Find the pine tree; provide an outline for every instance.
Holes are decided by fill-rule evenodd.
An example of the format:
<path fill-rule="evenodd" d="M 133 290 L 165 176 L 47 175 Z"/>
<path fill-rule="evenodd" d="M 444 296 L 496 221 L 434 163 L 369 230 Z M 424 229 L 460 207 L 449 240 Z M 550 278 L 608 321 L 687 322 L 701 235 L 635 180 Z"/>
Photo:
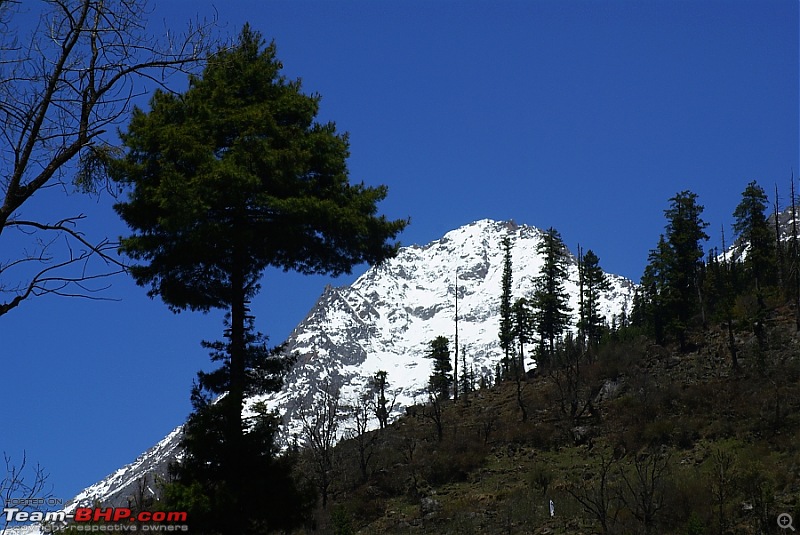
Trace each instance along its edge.
<path fill-rule="evenodd" d="M 719 253 L 715 250 L 709 253 L 706 263 L 706 275 L 704 281 L 705 294 L 708 298 L 709 306 L 709 312 L 713 320 L 723 322 L 727 326 L 728 344 L 734 371 L 738 371 L 738 357 L 733 330 L 733 311 L 736 297 L 735 280 L 736 272 L 732 263 L 728 259 L 725 250 L 726 242 L 723 228 L 721 235 L 723 252 L 721 262 Z"/>
<path fill-rule="evenodd" d="M 454 388 L 453 386 L 454 401 L 458 401 L 459 389 L 459 384 L 460 378 L 458 374 L 459 348 L 458 312 L 458 270 L 456 267 L 455 288 L 455 332 L 454 345 L 453 374 Z"/>
<path fill-rule="evenodd" d="M 534 333 L 533 314 L 530 308 L 528 300 L 524 298 L 518 298 L 512 306 L 513 322 L 513 334 L 518 346 L 518 367 L 520 375 L 525 374 L 525 367 L 524 363 L 525 351 L 525 347 L 532 339 Z"/>
<path fill-rule="evenodd" d="M 281 453 L 274 443 L 281 420 L 280 415 L 257 405 L 244 423 L 249 431 L 240 435 L 237 449 L 229 447 L 232 433 L 228 416 L 233 409 L 226 394 L 230 381 L 230 341 L 203 342 L 203 346 L 211 350 L 211 361 L 222 363 L 218 369 L 210 373 L 200 372 L 192 391 L 193 412 L 184 427 L 182 442 L 183 457 L 169 468 L 174 479 L 164 487 L 166 506 L 190 512 L 191 529 L 208 533 L 225 533 L 235 529 L 240 533 L 257 533 L 262 525 L 273 529 L 288 529 L 303 522 L 314 503 L 314 491 L 309 485 L 298 485 L 293 476 L 296 455 L 290 451 Z M 285 357 L 281 347 L 269 348 L 263 335 L 253 331 L 253 317 L 248 315 L 245 333 L 245 372 L 250 379 L 245 395 L 253 395 L 279 391 L 285 374 L 294 361 Z M 246 462 L 248 477 L 233 481 L 230 468 L 238 462 Z M 230 518 L 230 510 L 251 511 L 239 518 Z M 263 507 L 262 503 L 270 503 L 271 507 Z"/>
<path fill-rule="evenodd" d="M 763 300 L 765 287 L 775 280 L 776 265 L 775 244 L 765 212 L 768 206 L 768 200 L 766 192 L 753 180 L 747 186 L 742 194 L 742 198 L 735 210 L 733 215 L 735 219 L 733 227 L 736 237 L 748 244 L 744 264 L 745 269 L 752 280 L 759 304 L 759 308 L 764 309 L 765 305 Z"/>
<path fill-rule="evenodd" d="M 776 242 L 773 237 L 765 212 L 768 205 L 768 201 L 765 191 L 753 181 L 748 184 L 742 195 L 742 199 L 734 212 L 735 221 L 733 227 L 737 237 L 748 243 L 747 253 L 744 262 L 744 269 L 752 282 L 758 304 L 758 308 L 753 324 L 753 330 L 763 350 L 766 344 L 766 333 L 764 324 L 766 317 L 765 288 L 775 281 L 777 270 Z"/>
<path fill-rule="evenodd" d="M 792 275 L 793 285 L 793 297 L 795 309 L 795 313 L 796 331 L 800 331 L 800 249 L 798 248 L 797 209 L 797 199 L 795 193 L 795 182 L 792 171 L 790 192 L 791 196 L 792 237 L 790 243 L 790 271 Z"/>
<path fill-rule="evenodd" d="M 503 372 L 507 377 L 511 370 L 512 352 L 514 339 L 512 309 L 512 297 L 511 293 L 512 283 L 512 264 L 511 243 L 507 236 L 502 239 L 502 244 L 504 251 L 504 259 L 501 283 L 500 318 L 500 328 L 499 332 L 500 346 L 504 353 L 502 360 Z"/>
<path fill-rule="evenodd" d="M 439 336 L 429 342 L 429 349 L 425 356 L 433 360 L 433 372 L 430 377 L 429 382 L 431 392 L 439 400 L 444 400 L 449 399 L 450 390 L 453 383 L 452 373 L 453 369 L 450 358 L 449 340 L 443 336 Z"/>
<path fill-rule="evenodd" d="M 470 393 L 474 391 L 474 373 L 471 364 L 468 368 L 466 360 L 466 348 L 462 347 L 460 354 L 461 360 L 461 369 L 460 376 L 457 388 L 460 388 L 463 397 L 462 399 L 466 402 Z"/>
<path fill-rule="evenodd" d="M 535 281 L 535 289 L 533 297 L 534 323 L 540 337 L 539 364 L 545 368 L 552 362 L 556 348 L 556 343 L 568 326 L 570 318 L 569 312 L 568 297 L 563 285 L 567 279 L 567 269 L 568 255 L 564 244 L 558 231 L 551 227 L 545 233 L 537 247 L 537 252 L 542 256 L 544 261 L 539 275 Z"/>
<path fill-rule="evenodd" d="M 669 311 L 667 304 L 667 281 L 671 252 L 663 234 L 659 238 L 658 246 L 649 252 L 648 262 L 635 295 L 631 317 L 631 321 L 634 326 L 641 327 L 648 333 L 653 336 L 657 344 L 664 344 Z"/>
<path fill-rule="evenodd" d="M 582 295 L 580 316 L 581 320 L 578 327 L 585 337 L 590 356 L 599 342 L 606 324 L 606 318 L 599 312 L 599 301 L 602 295 L 611 288 L 610 284 L 605 274 L 599 265 L 599 257 L 590 249 L 582 257 L 579 270 L 582 283 Z"/>
<path fill-rule="evenodd" d="M 703 302 L 700 281 L 703 253 L 701 242 L 709 239 L 704 230 L 707 225 L 701 218 L 703 207 L 697 203 L 697 195 L 688 191 L 682 191 L 670 200 L 671 206 L 664 212 L 668 222 L 666 228 L 666 240 L 670 250 L 666 274 L 667 295 L 670 321 L 667 328 L 678 338 L 682 352 L 686 350 L 687 336 L 692 317 L 699 312 L 703 315 Z"/>
<path fill-rule="evenodd" d="M 779 287 L 783 287 L 784 281 L 783 271 L 785 266 L 784 261 L 784 248 L 781 240 L 780 221 L 780 206 L 778 186 L 775 183 L 775 201 L 773 206 L 774 240 L 773 245 L 775 253 L 775 275 L 777 278 L 777 284 Z M 751 184 L 755 184 L 754 180 Z"/>
<path fill-rule="evenodd" d="M 375 263 L 393 254 L 398 246 L 389 243 L 408 223 L 377 216 L 377 203 L 386 196 L 386 188 L 350 184 L 346 162 L 349 153 L 347 134 L 337 134 L 334 123 L 320 124 L 315 121 L 321 97 L 302 94 L 300 81 L 288 81 L 280 72 L 274 44 L 265 47 L 261 36 L 245 25 L 235 46 L 223 48 L 211 56 L 201 76 L 191 78 L 188 90 L 182 96 L 157 90 L 147 112 L 136 109 L 127 131 L 120 135 L 128 153 L 111 164 L 112 178 L 131 189 L 129 200 L 114 207 L 135 234 L 123 239 L 120 250 L 139 263 L 129 269 L 138 285 L 148 286 L 150 297 L 157 295 L 174 311 L 222 309 L 229 311 L 224 403 L 215 404 L 224 414 L 224 433 L 206 435 L 209 442 L 220 441 L 229 452 L 218 487 L 233 493 L 228 512 L 242 519 L 242 524 L 224 527 L 228 533 L 249 533 L 253 526 L 243 524 L 251 509 L 237 506 L 251 472 L 247 464 L 246 426 L 242 416 L 244 398 L 252 383 L 247 370 L 247 304 L 259 291 L 259 279 L 268 265 L 307 274 L 343 274 L 362 262 Z"/>

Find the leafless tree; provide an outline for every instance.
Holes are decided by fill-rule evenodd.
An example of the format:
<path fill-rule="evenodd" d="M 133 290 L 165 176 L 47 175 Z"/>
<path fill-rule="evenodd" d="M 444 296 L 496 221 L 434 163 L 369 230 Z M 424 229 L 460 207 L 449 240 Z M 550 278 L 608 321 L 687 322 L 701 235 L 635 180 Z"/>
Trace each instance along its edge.
<path fill-rule="evenodd" d="M 421 415 L 433 423 L 436 431 L 438 441 L 441 442 L 443 438 L 444 421 L 443 418 L 443 400 L 433 392 L 428 392 L 428 403 L 425 404 L 422 409 Z"/>
<path fill-rule="evenodd" d="M 567 490 L 581 505 L 585 511 L 593 517 L 600 525 L 602 533 L 609 533 L 616 523 L 621 505 L 615 479 L 615 474 L 612 468 L 616 465 L 616 461 L 611 454 L 603 452 L 600 456 L 600 461 L 595 475 L 591 479 L 582 478 L 571 485 Z"/>
<path fill-rule="evenodd" d="M 358 451 L 359 457 L 359 465 L 362 481 L 367 482 L 369 474 L 369 464 L 372 458 L 379 437 L 377 432 L 369 432 L 369 426 L 370 416 L 374 409 L 369 391 L 363 395 L 358 397 L 355 401 L 349 404 L 349 408 L 351 424 L 346 431 L 346 437 L 353 440 Z"/>
<path fill-rule="evenodd" d="M 305 445 L 311 452 L 313 469 L 322 500 L 322 507 L 326 508 L 335 467 L 334 447 L 338 438 L 339 422 L 340 391 L 329 384 L 325 384 L 320 389 L 321 395 L 310 409 L 301 412 L 302 436 Z"/>
<path fill-rule="evenodd" d="M 103 188 L 107 157 L 116 152 L 107 136 L 126 117 L 135 99 L 158 85 L 165 89 L 171 73 L 193 71 L 207 54 L 209 23 L 190 23 L 185 33 L 179 35 L 168 32 L 162 39 L 146 31 L 147 8 L 143 0 L 42 0 L 35 2 L 0 0 L 0 205 L 0 252 L 0 317 L 32 297 L 48 294 L 94 298 L 105 285 L 104 279 L 124 269 L 116 254 L 116 243 L 104 238 L 88 237 L 81 228 L 86 215 L 52 212 L 45 216 L 32 216 L 33 202 L 47 195 L 69 194 L 77 190 L 97 193 Z"/>
<path fill-rule="evenodd" d="M 670 468 L 670 456 L 653 452 L 636 456 L 633 461 L 632 470 L 627 471 L 620 468 L 619 472 L 624 487 L 620 497 L 636 519 L 643 525 L 645 535 L 651 534 L 666 505 L 666 491 L 667 479 Z"/>
<path fill-rule="evenodd" d="M 0 480 L 0 501 L 3 509 L 14 508 L 28 512 L 39 511 L 42 507 L 47 505 L 48 500 L 52 497 L 52 493 L 47 483 L 48 475 L 38 463 L 32 467 L 28 466 L 26 454 L 23 452 L 22 458 L 19 464 L 14 464 L 11 457 L 7 453 L 3 453 L 5 468 L 5 472 Z M 0 531 L 0 535 L 5 534 L 8 526 L 8 519 L 4 514 Z"/>
<path fill-rule="evenodd" d="M 729 521 L 732 517 L 729 503 L 738 490 L 738 477 L 735 454 L 718 449 L 711 456 L 711 472 L 709 480 L 710 492 L 712 499 L 712 506 L 716 514 L 718 534 L 727 533 Z"/>

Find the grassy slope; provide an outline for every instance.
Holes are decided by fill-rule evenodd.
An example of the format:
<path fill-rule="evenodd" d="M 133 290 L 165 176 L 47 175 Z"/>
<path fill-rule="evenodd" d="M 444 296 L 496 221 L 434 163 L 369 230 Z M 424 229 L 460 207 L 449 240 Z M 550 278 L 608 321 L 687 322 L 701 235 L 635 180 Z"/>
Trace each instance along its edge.
<path fill-rule="evenodd" d="M 424 406 L 373 435 L 368 481 L 362 481 L 355 440 L 337 446 L 332 501 L 325 510 L 319 509 L 306 531 L 329 533 L 601 533 L 601 522 L 579 500 L 596 502 L 601 488 L 600 468 L 607 465 L 607 527 L 610 533 L 744 533 L 777 532 L 776 515 L 787 511 L 800 520 L 800 345 L 787 309 L 770 320 L 769 347 L 762 350 L 744 325 L 736 335 L 742 371 L 732 374 L 724 333 L 713 328 L 695 337 L 695 351 L 682 355 L 635 337 L 606 344 L 594 364 L 582 365 L 577 389 L 580 408 L 590 398 L 595 410 L 574 418 L 560 409 L 567 377 L 541 376 L 522 383 L 522 398 L 529 417 L 523 423 L 513 380 L 473 393 L 465 400 L 444 404 L 442 441 L 438 442 L 435 427 Z M 555 503 L 555 517 L 549 515 L 550 499 Z"/>

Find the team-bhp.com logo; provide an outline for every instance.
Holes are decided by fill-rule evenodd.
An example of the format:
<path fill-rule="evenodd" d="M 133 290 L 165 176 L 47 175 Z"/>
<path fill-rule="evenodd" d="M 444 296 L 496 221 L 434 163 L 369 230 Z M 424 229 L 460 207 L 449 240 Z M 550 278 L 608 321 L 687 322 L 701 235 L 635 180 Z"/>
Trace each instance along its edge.
<path fill-rule="evenodd" d="M 16 507 L 6 507 L 3 511 L 7 523 L 39 522 L 52 527 L 50 531 L 56 531 L 61 530 L 57 526 L 66 526 L 68 522 L 78 531 L 90 532 L 129 531 L 141 531 L 162 532 L 189 531 L 186 523 L 188 516 L 186 512 L 172 511 L 143 511 L 135 512 L 129 508 L 76 508 L 73 513 L 67 513 L 63 511 L 41 512 L 37 511 L 29 512 Z"/>

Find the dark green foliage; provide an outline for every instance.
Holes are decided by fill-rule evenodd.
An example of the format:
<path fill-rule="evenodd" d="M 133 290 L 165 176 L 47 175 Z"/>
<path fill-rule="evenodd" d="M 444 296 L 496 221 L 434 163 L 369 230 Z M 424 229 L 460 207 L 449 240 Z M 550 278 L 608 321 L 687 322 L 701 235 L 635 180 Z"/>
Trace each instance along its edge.
<path fill-rule="evenodd" d="M 504 260 L 501 284 L 500 319 L 500 327 L 499 336 L 501 349 L 505 352 L 502 360 L 503 370 L 506 375 L 510 373 L 512 356 L 510 351 L 513 349 L 514 335 L 514 319 L 512 313 L 512 297 L 511 293 L 512 281 L 512 260 L 510 240 L 506 236 L 502 241 L 504 252 Z"/>
<path fill-rule="evenodd" d="M 331 514 L 332 533 L 335 535 L 354 535 L 356 532 L 353 527 L 352 516 L 344 507 L 336 507 Z"/>
<path fill-rule="evenodd" d="M 605 274 L 599 264 L 599 257 L 590 249 L 583 256 L 580 264 L 579 275 L 581 279 L 582 293 L 579 328 L 585 338 L 587 347 L 591 355 L 599 343 L 606 325 L 606 318 L 599 312 L 599 300 L 605 292 L 610 289 L 610 284 Z"/>
<path fill-rule="evenodd" d="M 338 484 L 342 495 L 368 494 L 362 501 L 371 510 L 357 527 L 368 533 L 406 533 L 410 527 L 436 533 L 514 533 L 529 530 L 558 533 L 763 533 L 775 531 L 775 517 L 782 512 L 797 514 L 796 477 L 787 467 L 800 464 L 797 429 L 800 422 L 800 364 L 792 303 L 778 292 L 766 293 L 765 346 L 746 328 L 758 315 L 754 289 L 745 290 L 746 267 L 712 249 L 705 263 L 696 262 L 696 280 L 679 276 L 674 246 L 663 235 L 651 256 L 629 325 L 604 333 L 595 359 L 586 359 L 584 343 L 567 331 L 557 338 L 552 360 L 540 372 L 519 382 L 502 381 L 469 397 L 467 403 L 445 403 L 432 396 L 423 407 L 408 410 L 409 416 L 384 429 L 369 482 L 352 491 L 346 482 Z M 679 280 L 691 281 L 694 311 L 686 322 L 687 345 L 679 353 L 675 283 Z M 740 350 L 739 374 L 729 372 L 726 347 Z M 524 300 L 511 304 L 516 342 L 519 312 L 524 317 Z M 532 417 L 520 425 L 519 409 L 527 407 Z M 440 507 L 423 507 L 419 502 L 431 496 Z M 548 517 L 548 497 L 555 501 L 556 517 Z M 428 420 L 436 424 L 437 440 L 432 440 Z M 588 262 L 580 270 L 597 263 L 587 253 Z M 656 331 L 662 338 L 654 345 Z"/>
<path fill-rule="evenodd" d="M 569 314 L 568 297 L 564 286 L 567 276 L 568 253 L 558 231 L 551 227 L 545 231 L 541 241 L 537 247 L 537 252 L 543 256 L 544 261 L 539 275 L 536 279 L 532 303 L 534 311 L 534 321 L 540 340 L 539 365 L 546 368 L 552 360 L 556 350 L 556 343 L 568 326 L 570 318 Z"/>
<path fill-rule="evenodd" d="M 429 343 L 429 349 L 426 357 L 433 360 L 433 372 L 430 377 L 429 383 L 432 394 L 439 400 L 444 400 L 449 399 L 450 389 L 453 383 L 452 373 L 453 369 L 450 357 L 449 342 L 447 338 L 443 336 L 438 336 Z"/>
<path fill-rule="evenodd" d="M 634 326 L 642 326 L 649 334 L 655 338 L 656 343 L 661 344 L 665 342 L 666 323 L 668 314 L 668 296 L 667 281 L 671 252 L 663 235 L 661 234 L 657 247 L 650 251 L 647 264 L 635 297 L 631 320 Z"/>
<path fill-rule="evenodd" d="M 769 225 L 766 215 L 768 200 L 765 191 L 752 180 L 742 194 L 742 199 L 733 214 L 735 221 L 733 227 L 736 237 L 748 244 L 744 261 L 744 267 L 761 303 L 763 307 L 763 291 L 765 286 L 775 283 L 777 266 L 775 242 L 775 237 Z"/>
<path fill-rule="evenodd" d="M 114 179 L 132 187 L 129 201 L 117 204 L 115 209 L 136 233 L 122 241 L 122 251 L 134 259 L 146 262 L 131 268 L 135 280 L 175 309 L 204 310 L 227 307 L 231 299 L 233 272 L 238 268 L 249 292 L 254 292 L 257 277 L 267 265 L 307 273 L 347 273 L 356 263 L 377 262 L 392 254 L 397 246 L 387 243 L 405 227 L 407 221 L 387 221 L 384 216 L 376 216 L 377 203 L 386 197 L 387 188 L 350 184 L 345 160 L 349 156 L 347 135 L 336 132 L 334 123 L 320 124 L 314 121 L 321 97 L 302 94 L 299 81 L 289 81 L 281 74 L 274 44 L 264 47 L 260 34 L 245 26 L 235 47 L 223 49 L 210 58 L 202 77 L 190 79 L 190 87 L 182 96 L 160 91 L 151 100 L 149 113 L 137 108 L 127 132 L 121 135 L 129 154 L 114 164 Z"/>
<path fill-rule="evenodd" d="M 728 259 L 727 255 L 723 254 L 723 260 L 719 260 L 719 255 L 715 249 L 710 253 L 705 266 L 704 277 L 704 290 L 711 320 L 715 322 L 724 322 L 727 333 L 728 350 L 731 356 L 732 368 L 737 372 L 739 368 L 738 359 L 738 351 L 735 340 L 734 331 L 734 310 L 738 294 L 737 290 L 741 285 L 740 279 L 742 275 L 741 265 Z M 722 243 L 724 251 L 725 247 L 724 233 Z"/>
<path fill-rule="evenodd" d="M 534 331 L 533 312 L 531 311 L 529 301 L 524 298 L 518 298 L 512 306 L 513 322 L 513 334 L 518 346 L 518 375 L 525 374 L 524 356 L 525 358 L 525 346 L 532 341 Z"/>
<path fill-rule="evenodd" d="M 181 95 L 158 91 L 151 100 L 149 113 L 136 108 L 127 132 L 120 134 L 128 153 L 110 166 L 113 179 L 130 188 L 130 199 L 114 207 L 134 233 L 122 240 L 121 251 L 140 263 L 131 267 L 131 276 L 153 296 L 158 295 L 173 311 L 221 309 L 229 310 L 227 341 L 208 345 L 223 368 L 202 377 L 194 396 L 196 412 L 187 427 L 185 464 L 178 469 L 179 481 L 190 488 L 195 481 L 211 494 L 210 530 L 219 528 L 214 519 L 235 514 L 241 523 L 223 528 L 225 532 L 241 534 L 262 528 L 266 517 L 278 510 L 286 522 L 300 519 L 291 505 L 303 508 L 304 500 L 284 501 L 294 493 L 289 478 L 291 458 L 277 456 L 273 443 L 276 421 L 268 414 L 253 422 L 242 421 L 243 398 L 254 391 L 273 390 L 281 381 L 268 354 L 256 349 L 247 303 L 258 293 L 261 274 L 268 265 L 304 273 L 342 274 L 362 262 L 377 263 L 396 252 L 397 245 L 390 243 L 408 222 L 404 220 L 390 221 L 377 214 L 377 203 L 386 196 L 386 188 L 350 184 L 346 162 L 349 153 L 347 135 L 337 133 L 334 123 L 316 123 L 320 97 L 302 94 L 300 82 L 285 79 L 273 45 L 265 46 L 261 36 L 245 25 L 235 46 L 221 49 L 210 57 L 202 76 L 190 78 L 189 89 Z M 200 395 L 201 390 L 226 395 L 214 405 Z M 259 507 L 244 507 L 250 499 L 259 501 Z"/>
<path fill-rule="evenodd" d="M 793 298 L 793 302 L 795 309 L 795 314 L 796 330 L 800 332 L 800 247 L 798 246 L 797 209 L 797 198 L 795 194 L 795 182 L 792 172 L 791 185 L 791 207 L 790 211 L 791 219 L 791 237 L 788 248 L 788 254 L 786 255 L 788 266 L 787 272 L 791 275 L 790 291 Z"/>
<path fill-rule="evenodd" d="M 163 502 L 168 510 L 187 510 L 192 531 L 206 533 L 262 533 L 272 530 L 288 529 L 300 524 L 308 514 L 316 499 L 313 489 L 295 479 L 296 452 L 279 453 L 274 441 L 280 420 L 278 416 L 261 409 L 247 422 L 249 429 L 239 440 L 236 463 L 231 457 L 229 428 L 224 398 L 218 402 L 195 406 L 195 411 L 186 423 L 182 442 L 184 457 L 172 467 L 174 480 L 165 486 Z M 235 479 L 230 476 L 238 463 L 247 467 L 247 477 Z"/>
<path fill-rule="evenodd" d="M 670 252 L 668 259 L 666 278 L 668 305 L 670 322 L 667 327 L 677 337 L 682 349 L 686 349 L 687 333 L 692 317 L 701 310 L 702 304 L 700 281 L 700 271 L 702 264 L 703 250 L 700 242 L 709 239 L 704 230 L 707 225 L 701 218 L 703 207 L 697 203 L 697 195 L 688 191 L 682 191 L 670 200 L 671 206 L 664 212 L 668 222 L 666 229 L 666 238 Z"/>
<path fill-rule="evenodd" d="M 230 386 L 230 347 L 228 342 L 204 342 L 205 347 L 212 349 L 212 360 L 223 364 L 212 373 L 200 372 L 192 393 L 193 413 L 186 423 L 181 444 L 184 451 L 183 458 L 171 468 L 174 479 L 165 489 L 165 505 L 188 512 L 194 529 L 209 533 L 259 533 L 266 529 L 285 529 L 300 523 L 313 504 L 314 494 L 309 487 L 298 484 L 292 476 L 296 457 L 292 452 L 281 454 L 274 443 L 281 417 L 256 406 L 256 414 L 245 421 L 232 421 L 229 414 L 242 408 L 231 396 L 222 396 Z M 252 318 L 246 328 L 245 369 L 248 380 L 245 395 L 279 391 L 285 373 L 293 361 L 281 354 L 281 348 L 269 349 L 261 333 L 252 333 Z M 249 511 L 248 515 L 231 519 L 230 511 Z M 236 477 L 242 466 L 246 471 L 246 477 Z"/>
<path fill-rule="evenodd" d="M 463 346 L 460 354 L 461 362 L 461 368 L 458 386 L 460 392 L 463 396 L 462 400 L 467 401 L 469 394 L 473 392 L 476 388 L 476 380 L 474 370 L 474 368 L 471 363 L 467 367 L 466 354 L 466 348 Z"/>
<path fill-rule="evenodd" d="M 665 212 L 667 222 L 665 235 L 661 236 L 657 248 L 650 252 L 648 263 L 641 281 L 641 287 L 634 304 L 632 319 L 635 325 L 643 327 L 654 336 L 657 343 L 664 344 L 669 334 L 678 340 L 682 350 L 686 350 L 688 332 L 694 317 L 699 313 L 704 324 L 704 302 L 702 292 L 703 250 L 700 242 L 709 239 L 704 230 L 707 225 L 701 218 L 703 207 L 697 203 L 697 194 L 684 190 L 670 200 L 670 206 Z"/>

